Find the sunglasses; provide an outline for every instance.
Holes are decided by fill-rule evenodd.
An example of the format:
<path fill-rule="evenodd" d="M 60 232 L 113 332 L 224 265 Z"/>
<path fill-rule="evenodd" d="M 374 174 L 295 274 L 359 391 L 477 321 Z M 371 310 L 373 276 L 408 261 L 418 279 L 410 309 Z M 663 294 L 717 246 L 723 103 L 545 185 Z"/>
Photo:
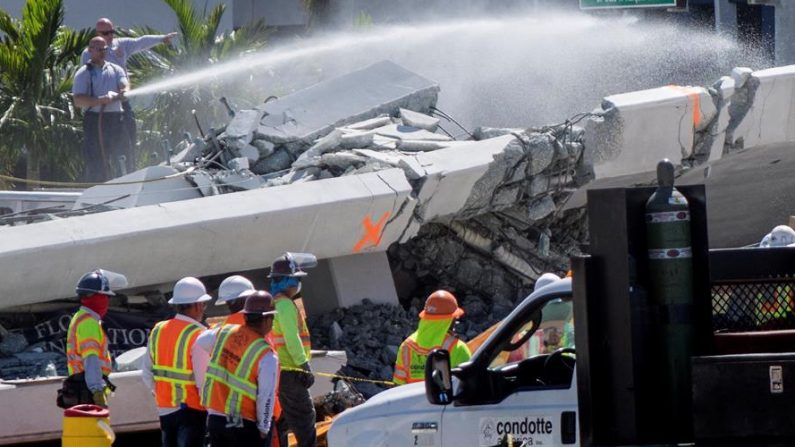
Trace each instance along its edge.
<path fill-rule="evenodd" d="M 96 51 L 100 51 L 103 52 L 107 51 L 108 47 L 106 46 L 104 47 L 89 47 L 92 49 Z"/>
<path fill-rule="evenodd" d="M 99 35 L 105 36 L 109 35 L 113 35 L 115 34 L 115 30 L 108 30 L 110 31 L 106 31 L 98 32 Z"/>

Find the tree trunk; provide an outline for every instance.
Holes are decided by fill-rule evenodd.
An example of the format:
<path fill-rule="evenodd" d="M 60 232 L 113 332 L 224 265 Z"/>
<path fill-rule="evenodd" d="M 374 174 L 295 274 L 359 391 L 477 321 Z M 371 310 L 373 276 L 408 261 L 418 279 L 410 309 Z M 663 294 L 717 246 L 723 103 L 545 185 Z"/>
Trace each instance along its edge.
<path fill-rule="evenodd" d="M 40 164 L 39 149 L 36 144 L 32 144 L 32 145 L 28 147 L 27 155 L 26 172 L 26 178 L 29 180 L 40 180 Z M 30 190 L 36 185 L 29 184 L 25 189 Z"/>

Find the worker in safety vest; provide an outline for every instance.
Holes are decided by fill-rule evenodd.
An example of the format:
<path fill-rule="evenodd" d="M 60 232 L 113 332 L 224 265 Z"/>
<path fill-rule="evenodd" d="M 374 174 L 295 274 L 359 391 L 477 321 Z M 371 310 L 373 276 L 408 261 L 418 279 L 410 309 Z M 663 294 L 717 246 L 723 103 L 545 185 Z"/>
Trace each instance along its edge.
<path fill-rule="evenodd" d="M 174 318 L 157 323 L 150 333 L 147 352 L 143 359 L 142 370 L 142 379 L 155 396 L 161 428 L 161 446 L 166 447 L 204 447 L 207 413 L 200 400 L 199 387 L 202 382 L 207 363 L 207 355 L 195 347 L 196 338 L 207 328 L 201 323 L 203 318 L 207 301 L 211 299 L 201 281 L 192 277 L 185 277 L 175 284 L 172 297 L 168 302 L 177 312 Z"/>
<path fill-rule="evenodd" d="M 272 413 L 275 403 L 275 391 L 278 375 L 278 360 L 270 345 L 264 339 L 271 329 L 276 312 L 272 295 L 263 291 L 257 291 L 246 298 L 243 311 L 244 325 L 225 325 L 206 331 L 199 336 L 197 342 L 203 349 L 211 348 L 211 354 L 205 377 L 201 401 L 208 411 L 208 429 L 210 436 L 210 444 L 214 447 L 258 445 L 267 446 L 271 444 L 271 431 Z"/>
<path fill-rule="evenodd" d="M 245 302 L 245 298 L 256 291 L 251 281 L 240 275 L 232 275 L 223 280 L 218 289 L 218 298 L 215 304 L 218 305 L 226 304 L 229 310 L 230 314 L 219 323 L 218 326 L 231 324 L 244 325 L 244 316 L 242 312 Z M 281 405 L 278 396 L 278 385 L 276 395 L 273 413 L 274 425 L 272 426 L 273 434 L 273 447 L 287 446 L 288 442 L 286 434 L 286 429 L 282 427 L 283 423 L 281 419 L 282 414 Z M 265 338 L 269 345 L 273 346 L 270 332 Z"/>
<path fill-rule="evenodd" d="M 315 381 L 310 367 L 311 351 L 310 336 L 306 322 L 306 318 L 295 302 L 301 289 L 301 278 L 307 275 L 302 269 L 314 267 L 317 263 L 315 256 L 310 254 L 287 252 L 273 262 L 269 276 L 276 309 L 278 313 L 275 318 L 272 334 L 274 346 L 278 354 L 281 367 L 279 386 L 279 399 L 282 406 L 282 412 L 288 427 L 296 437 L 298 447 L 314 447 L 316 443 L 315 421 L 316 415 L 309 389 Z"/>
<path fill-rule="evenodd" d="M 791 286 L 784 284 L 779 285 L 769 285 L 765 291 L 757 293 L 756 302 L 754 308 L 756 325 L 763 326 L 774 320 L 787 318 L 795 312 L 795 299 Z M 771 248 L 792 246 L 795 245 L 795 230 L 786 225 L 780 225 L 774 228 L 762 240 L 759 245 L 760 248 Z"/>
<path fill-rule="evenodd" d="M 464 314 L 464 310 L 458 307 L 457 300 L 453 294 L 444 290 L 439 290 L 432 293 L 426 300 L 424 309 L 419 315 L 420 319 L 418 329 L 402 342 L 398 351 L 393 380 L 397 384 L 403 384 L 423 381 L 426 361 L 428 354 L 435 349 L 439 348 L 447 350 L 450 354 L 451 368 L 470 359 L 471 353 L 466 344 L 451 333 L 453 322 Z"/>
<path fill-rule="evenodd" d="M 102 320 L 109 308 L 109 296 L 115 295 L 111 287 L 123 288 L 127 286 L 127 279 L 122 275 L 101 269 L 84 274 L 76 286 L 76 293 L 80 299 L 81 307 L 72 317 L 67 332 L 66 349 L 69 378 L 64 382 L 69 382 L 80 388 L 66 393 L 72 396 L 79 396 L 76 401 L 70 399 L 66 406 L 88 403 L 92 403 L 107 408 L 107 396 L 110 384 L 107 379 L 112 369 L 112 361 L 108 347 L 108 339 L 102 327 Z"/>

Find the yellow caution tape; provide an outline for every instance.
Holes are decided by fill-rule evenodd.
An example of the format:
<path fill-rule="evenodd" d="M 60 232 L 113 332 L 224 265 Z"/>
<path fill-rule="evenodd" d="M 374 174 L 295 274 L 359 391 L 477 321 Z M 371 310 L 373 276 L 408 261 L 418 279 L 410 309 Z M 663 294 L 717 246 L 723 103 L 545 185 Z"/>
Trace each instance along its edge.
<path fill-rule="evenodd" d="M 347 376 L 323 372 L 317 372 L 313 371 L 312 374 L 316 376 L 340 379 L 357 382 L 362 382 L 378 384 L 389 386 L 395 386 L 399 385 L 392 381 L 388 381 L 369 379 Z M 281 369 L 286 371 L 301 372 L 307 374 L 309 374 L 301 368 L 282 367 Z"/>

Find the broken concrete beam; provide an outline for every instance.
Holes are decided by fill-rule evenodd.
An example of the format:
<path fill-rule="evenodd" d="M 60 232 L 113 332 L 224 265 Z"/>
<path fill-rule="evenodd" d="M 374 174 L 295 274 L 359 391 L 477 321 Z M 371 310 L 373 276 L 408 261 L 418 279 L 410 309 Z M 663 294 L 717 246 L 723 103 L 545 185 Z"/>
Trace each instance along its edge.
<path fill-rule="evenodd" d="M 205 276 L 259 268 L 288 248 L 315 253 L 319 259 L 358 253 L 383 251 L 404 234 L 415 205 L 411 187 L 401 169 L 388 169 L 380 172 L 241 192 L 68 218 L 29 225 L 2 228 L 0 240 L 0 282 L 3 286 L 3 307 L 35 303 L 74 296 L 74 285 L 82 274 L 99 266 L 126 274 L 131 288 L 168 283 L 185 276 Z M 179 259 L 179 262 L 159 262 L 156 269 L 147 260 Z M 197 244 L 201 244 L 201 251 L 213 256 L 197 256 Z"/>
<path fill-rule="evenodd" d="M 486 173 L 494 160 L 495 155 L 503 153 L 517 139 L 511 135 L 487 140 L 470 142 L 454 148 L 443 149 L 426 153 L 419 153 L 415 156 L 418 162 L 425 170 L 425 180 L 417 193 L 419 204 L 415 213 L 420 222 L 428 222 L 435 219 L 459 215 L 473 192 L 474 186 Z"/>
<path fill-rule="evenodd" d="M 732 118 L 727 135 L 727 143 L 732 150 L 795 141 L 795 65 L 756 71 L 746 78 L 747 70 L 738 71 L 736 80 L 745 82 L 737 82 L 736 88 L 738 91 L 732 101 L 731 110 Z"/>
<path fill-rule="evenodd" d="M 594 158 L 597 176 L 611 176 L 627 174 L 655 169 L 659 159 L 667 158 L 679 163 L 684 159 L 692 156 L 695 132 L 706 129 L 717 115 L 717 110 L 707 90 L 702 87 L 667 86 L 658 88 L 609 96 L 604 98 L 601 109 L 596 112 L 600 117 L 590 120 L 587 126 L 586 150 L 590 152 Z"/>
<path fill-rule="evenodd" d="M 422 112 L 429 111 L 436 103 L 439 90 L 438 84 L 409 71 L 389 61 L 383 61 L 358 71 L 316 84 L 308 88 L 259 106 L 267 115 L 261 120 L 257 135 L 275 143 L 283 143 L 291 150 L 300 151 L 317 138 L 326 134 L 335 128 L 377 117 L 383 114 L 397 116 L 400 107 Z"/>

